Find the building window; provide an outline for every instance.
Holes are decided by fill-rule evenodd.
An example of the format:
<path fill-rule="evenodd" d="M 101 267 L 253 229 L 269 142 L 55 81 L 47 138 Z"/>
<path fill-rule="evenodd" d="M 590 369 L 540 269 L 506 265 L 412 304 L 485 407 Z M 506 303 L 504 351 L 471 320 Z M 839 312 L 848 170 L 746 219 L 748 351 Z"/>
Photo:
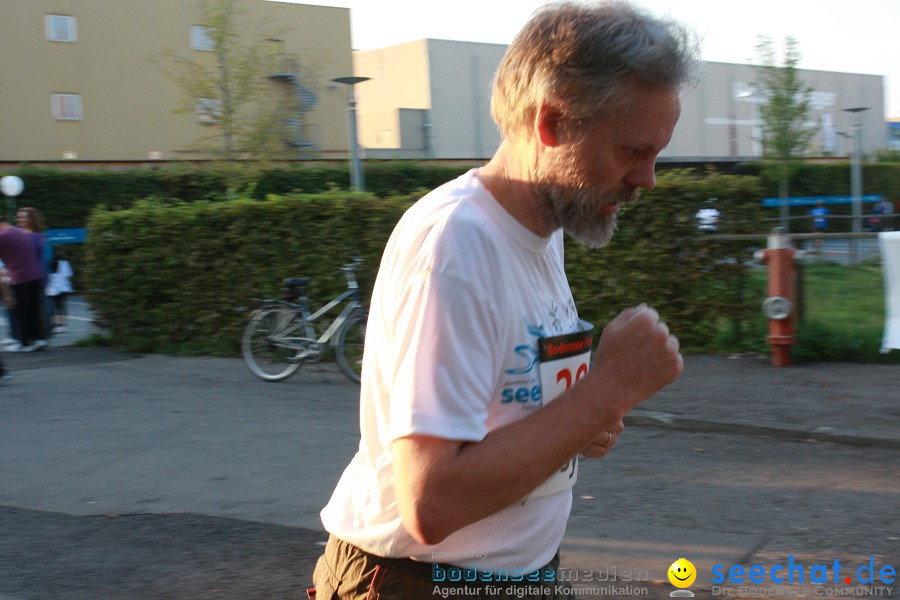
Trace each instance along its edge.
<path fill-rule="evenodd" d="M 392 142 L 394 138 L 394 134 L 393 130 L 380 130 L 376 132 L 376 145 L 381 146 L 386 146 Z"/>
<path fill-rule="evenodd" d="M 45 26 L 46 36 L 48 40 L 58 42 L 77 42 L 77 37 L 76 18 L 72 16 L 52 15 L 45 15 Z"/>
<path fill-rule="evenodd" d="M 81 120 L 83 116 L 81 96 L 78 94 L 51 94 L 51 108 L 53 118 L 59 120 Z"/>
<path fill-rule="evenodd" d="M 215 48 L 215 44 L 212 36 L 212 32 L 211 28 L 203 26 L 191 26 L 191 46 L 193 50 L 208 51 L 213 51 Z"/>
<path fill-rule="evenodd" d="M 195 105 L 197 122 L 210 125 L 216 123 L 221 115 L 221 104 L 218 99 L 202 98 L 197 98 Z"/>

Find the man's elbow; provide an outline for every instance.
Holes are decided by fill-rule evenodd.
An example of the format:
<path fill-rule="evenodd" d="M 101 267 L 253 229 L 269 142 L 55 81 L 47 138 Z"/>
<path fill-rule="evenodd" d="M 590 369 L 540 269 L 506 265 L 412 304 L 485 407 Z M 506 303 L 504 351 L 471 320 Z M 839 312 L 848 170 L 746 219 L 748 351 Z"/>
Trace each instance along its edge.
<path fill-rule="evenodd" d="M 463 525 L 464 513 L 459 498 L 455 498 L 458 478 L 451 467 L 461 443 L 423 436 L 411 436 L 393 441 L 395 479 L 394 488 L 403 525 L 407 531 L 417 542 L 427 545 L 438 544 Z"/>
<path fill-rule="evenodd" d="M 446 514 L 431 507 L 418 503 L 403 512 L 402 521 L 404 527 L 407 531 L 418 543 L 426 545 L 435 545 L 443 541 L 453 532 Z"/>

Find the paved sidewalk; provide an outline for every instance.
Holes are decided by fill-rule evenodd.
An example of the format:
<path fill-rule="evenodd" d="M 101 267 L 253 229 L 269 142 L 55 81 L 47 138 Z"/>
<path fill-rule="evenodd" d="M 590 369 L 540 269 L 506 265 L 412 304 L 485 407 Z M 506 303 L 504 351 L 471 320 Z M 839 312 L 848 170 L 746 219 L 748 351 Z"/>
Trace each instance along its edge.
<path fill-rule="evenodd" d="M 730 358 L 713 356 L 687 356 L 683 377 L 631 413 L 625 423 L 636 425 L 651 425 L 688 430 L 717 431 L 770 436 L 788 439 L 804 439 L 864 446 L 876 446 L 900 449 L 900 365 L 882 365 L 839 363 L 813 363 L 775 369 L 763 358 L 748 356 Z"/>

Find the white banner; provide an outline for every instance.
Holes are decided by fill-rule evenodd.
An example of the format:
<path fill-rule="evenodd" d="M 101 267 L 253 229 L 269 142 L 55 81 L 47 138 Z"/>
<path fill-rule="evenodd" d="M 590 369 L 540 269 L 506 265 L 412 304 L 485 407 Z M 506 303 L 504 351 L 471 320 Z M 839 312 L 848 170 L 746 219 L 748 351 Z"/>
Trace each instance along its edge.
<path fill-rule="evenodd" d="M 900 349 L 900 231 L 879 233 L 879 239 L 884 276 L 885 298 L 885 328 L 881 352 L 886 353 L 893 349 Z"/>

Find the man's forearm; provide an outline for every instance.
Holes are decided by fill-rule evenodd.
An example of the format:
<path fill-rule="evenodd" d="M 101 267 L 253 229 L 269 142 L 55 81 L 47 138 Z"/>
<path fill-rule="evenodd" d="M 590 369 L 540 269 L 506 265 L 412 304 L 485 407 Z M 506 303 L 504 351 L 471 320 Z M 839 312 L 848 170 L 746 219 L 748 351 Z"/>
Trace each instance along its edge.
<path fill-rule="evenodd" d="M 436 544 L 455 531 L 497 512 L 524 498 L 591 442 L 599 432 L 615 426 L 622 416 L 610 411 L 599 411 L 588 396 L 593 390 L 581 385 L 572 388 L 567 394 L 528 417 L 491 432 L 482 441 L 462 443 L 422 436 L 404 438 L 394 442 L 396 487 L 405 526 L 421 543 Z"/>

